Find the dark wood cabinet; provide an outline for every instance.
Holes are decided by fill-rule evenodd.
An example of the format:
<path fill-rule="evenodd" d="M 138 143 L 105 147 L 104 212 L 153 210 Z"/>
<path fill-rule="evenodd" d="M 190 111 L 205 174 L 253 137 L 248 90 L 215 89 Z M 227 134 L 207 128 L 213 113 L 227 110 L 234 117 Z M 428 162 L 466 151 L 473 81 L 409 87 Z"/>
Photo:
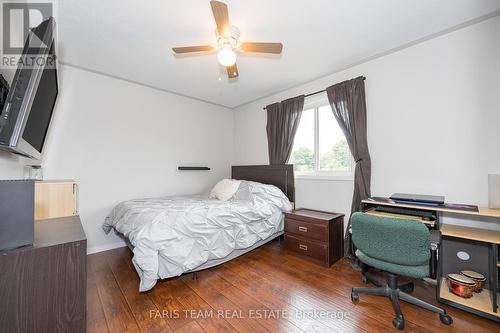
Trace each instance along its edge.
<path fill-rule="evenodd" d="M 35 222 L 35 241 L 33 246 L 0 252 L 0 323 L 2 332 L 86 332 L 86 238 L 78 215 L 70 217 L 42 220 Z"/>
<path fill-rule="evenodd" d="M 344 214 L 330 213 L 306 209 L 299 209 L 289 213 L 285 213 L 285 247 L 288 249 L 324 266 L 329 267 L 343 256 L 344 251 L 343 246 L 343 226 Z"/>

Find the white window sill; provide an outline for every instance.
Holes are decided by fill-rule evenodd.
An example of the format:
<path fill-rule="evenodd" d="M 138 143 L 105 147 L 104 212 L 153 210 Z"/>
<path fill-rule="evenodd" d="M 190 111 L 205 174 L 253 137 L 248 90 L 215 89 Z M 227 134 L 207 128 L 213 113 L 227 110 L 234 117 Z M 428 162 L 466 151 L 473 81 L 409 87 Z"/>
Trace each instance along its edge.
<path fill-rule="evenodd" d="M 353 181 L 354 179 L 354 175 L 350 173 L 348 174 L 321 174 L 313 173 L 311 174 L 297 174 L 296 173 L 295 178 L 299 180 L 315 180 L 334 181 Z"/>

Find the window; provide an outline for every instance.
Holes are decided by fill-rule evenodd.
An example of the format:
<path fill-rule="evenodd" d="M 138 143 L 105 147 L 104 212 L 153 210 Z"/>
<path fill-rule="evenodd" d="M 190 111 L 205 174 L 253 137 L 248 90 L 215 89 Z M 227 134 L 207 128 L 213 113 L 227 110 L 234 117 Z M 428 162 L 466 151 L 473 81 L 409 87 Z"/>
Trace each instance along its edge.
<path fill-rule="evenodd" d="M 326 95 L 324 94 L 313 99 L 307 99 L 305 103 L 304 108 L 294 141 L 292 152 L 289 162 L 294 164 L 294 169 L 297 176 L 302 177 L 343 177 L 352 178 L 353 160 L 345 137 L 336 120 L 326 99 Z"/>

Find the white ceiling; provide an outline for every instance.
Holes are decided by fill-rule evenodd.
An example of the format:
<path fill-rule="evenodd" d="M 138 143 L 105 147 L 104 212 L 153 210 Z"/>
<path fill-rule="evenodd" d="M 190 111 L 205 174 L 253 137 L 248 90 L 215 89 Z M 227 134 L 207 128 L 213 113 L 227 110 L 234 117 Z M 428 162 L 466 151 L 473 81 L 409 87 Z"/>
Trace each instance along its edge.
<path fill-rule="evenodd" d="M 58 13 L 60 58 L 62 62 L 225 106 L 234 107 L 331 73 L 368 58 L 488 14 L 500 9 L 500 0 L 314 0 L 310 1 L 282 0 L 227 0 L 231 24 L 240 28 L 242 41 L 281 41 L 284 45 L 283 54 L 279 57 L 240 55 L 237 62 L 240 76 L 237 80 L 228 80 L 223 68 L 219 66 L 215 54 L 175 57 L 171 51 L 171 47 L 215 43 L 215 25 L 208 0 L 150 0 L 144 1 L 104 0 L 59 0 Z"/>

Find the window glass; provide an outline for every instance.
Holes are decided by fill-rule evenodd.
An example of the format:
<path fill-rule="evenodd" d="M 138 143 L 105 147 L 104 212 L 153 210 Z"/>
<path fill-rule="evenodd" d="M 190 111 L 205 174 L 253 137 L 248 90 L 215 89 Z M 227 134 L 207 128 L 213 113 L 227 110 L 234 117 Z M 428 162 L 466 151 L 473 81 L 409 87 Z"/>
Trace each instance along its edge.
<path fill-rule="evenodd" d="M 299 125 L 295 137 L 290 162 L 294 164 L 294 170 L 299 171 L 314 171 L 315 169 L 315 109 L 303 110 Z"/>
<path fill-rule="evenodd" d="M 295 137 L 289 163 L 294 164 L 294 169 L 298 175 L 311 176 L 341 176 L 352 175 L 352 157 L 345 137 L 327 102 L 312 102 L 308 105 L 312 105 L 303 111 L 301 118 Z"/>
<path fill-rule="evenodd" d="M 344 135 L 335 118 L 329 105 L 318 108 L 319 142 L 319 170 L 324 171 L 349 171 L 351 162 L 351 157 L 348 145 Z"/>

